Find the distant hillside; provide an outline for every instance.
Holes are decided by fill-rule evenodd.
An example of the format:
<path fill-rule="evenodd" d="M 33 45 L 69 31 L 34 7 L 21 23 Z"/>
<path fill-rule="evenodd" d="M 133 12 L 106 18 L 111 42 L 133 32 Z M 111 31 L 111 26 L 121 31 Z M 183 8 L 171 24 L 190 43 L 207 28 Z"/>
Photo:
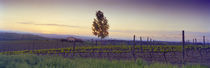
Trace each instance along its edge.
<path fill-rule="evenodd" d="M 38 36 L 39 35 L 28 34 L 14 33 L 0 32 L 0 41 L 3 40 L 42 40 L 49 39 L 49 38 Z"/>
<path fill-rule="evenodd" d="M 14 31 L 0 30 L 0 34 L 5 33 L 11 33 L 15 34 L 19 34 L 23 35 L 21 34 L 28 35 L 32 35 L 36 37 L 48 38 L 55 39 L 66 39 L 68 37 L 73 37 L 85 40 L 95 39 L 99 40 L 101 39 L 94 36 L 87 36 L 75 35 L 71 35 L 57 34 L 49 34 L 35 33 L 28 32 Z M 110 38 L 105 38 L 108 39 Z M 2 37 L 2 36 L 1 35 L 1 37 Z M 1 38 L 0 37 L 0 39 L 1 39 Z"/>
<path fill-rule="evenodd" d="M 62 39 L 66 39 L 68 37 L 73 37 L 85 40 L 95 39 L 99 39 L 96 37 L 86 36 L 72 35 L 65 35 L 51 34 L 34 34 L 36 35 L 43 36 L 41 37 L 51 38 Z"/>

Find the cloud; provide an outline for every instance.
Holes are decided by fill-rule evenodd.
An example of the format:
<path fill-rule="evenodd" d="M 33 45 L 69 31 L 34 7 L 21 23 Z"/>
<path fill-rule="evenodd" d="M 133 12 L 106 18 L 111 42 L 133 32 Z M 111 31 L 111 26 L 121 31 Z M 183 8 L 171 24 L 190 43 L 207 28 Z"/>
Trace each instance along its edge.
<path fill-rule="evenodd" d="M 18 22 L 16 23 L 22 24 L 26 24 L 35 25 L 39 25 L 52 26 L 56 26 L 63 27 L 67 27 L 80 28 L 80 26 L 73 26 L 60 24 L 39 24 L 27 22 Z"/>
<path fill-rule="evenodd" d="M 18 22 L 16 23 L 23 24 L 32 24 L 34 23 L 22 22 Z"/>

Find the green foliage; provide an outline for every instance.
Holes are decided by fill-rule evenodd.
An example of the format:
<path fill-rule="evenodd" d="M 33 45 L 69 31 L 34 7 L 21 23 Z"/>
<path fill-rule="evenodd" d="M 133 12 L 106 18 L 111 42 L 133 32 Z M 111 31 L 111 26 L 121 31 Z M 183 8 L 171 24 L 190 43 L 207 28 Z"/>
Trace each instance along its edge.
<path fill-rule="evenodd" d="M 157 63 L 149 64 L 144 61 L 138 58 L 136 62 L 123 60 L 112 60 L 112 61 L 104 59 L 100 59 L 86 58 L 72 58 L 74 59 L 65 58 L 58 56 L 45 56 L 27 55 L 0 55 L 0 68 L 179 68 L 178 66 L 170 64 Z M 197 65 L 185 65 L 187 66 L 183 66 L 183 68 L 208 68 L 208 67 Z"/>
<path fill-rule="evenodd" d="M 11 56 L 5 55 L 1 55 L 0 58 L 0 68 L 67 68 L 74 67 L 74 65 L 72 65 L 70 60 L 65 58 L 59 57 L 42 56 L 28 55 L 9 55 Z"/>
<path fill-rule="evenodd" d="M 66 53 L 73 53 L 73 52 L 77 53 L 84 52 L 82 53 L 87 52 L 85 53 L 93 52 L 93 49 L 95 49 L 94 52 L 102 52 L 107 53 L 105 52 L 120 53 L 124 53 L 128 52 L 127 53 L 131 52 L 131 50 L 132 46 L 122 45 L 116 45 L 102 46 L 98 45 L 100 46 L 79 46 L 75 48 L 75 51 L 71 50 L 74 48 L 72 47 L 60 48 L 48 49 L 44 49 L 30 50 L 14 51 L 12 51 L 0 52 L 0 54 L 14 55 L 21 54 L 49 54 Z M 144 45 L 136 45 L 135 48 L 136 50 L 134 51 L 139 52 L 182 52 L 182 46 L 172 45 L 150 45 L 152 46 Z M 201 48 L 201 46 L 193 46 L 189 45 L 184 47 L 186 48 L 184 49 L 197 50 L 197 49 L 200 50 Z M 210 47 L 205 47 L 208 48 Z M 140 50 L 137 50 L 138 49 Z"/>
<path fill-rule="evenodd" d="M 96 36 L 100 37 L 102 39 L 106 37 L 106 35 L 107 37 L 109 33 L 108 32 L 109 27 L 108 23 L 108 19 L 107 21 L 106 17 L 104 17 L 103 12 L 99 11 L 96 12 L 96 17 L 98 18 L 94 19 L 92 26 L 93 34 Z"/>
<path fill-rule="evenodd" d="M 183 68 L 210 68 L 207 66 L 200 66 L 202 65 L 194 64 L 196 65 L 191 65 L 183 66 Z"/>
<path fill-rule="evenodd" d="M 144 66 L 144 68 L 178 68 L 180 67 L 170 64 L 165 64 L 161 63 L 163 64 L 159 63 L 155 63 L 153 64 Z"/>
<path fill-rule="evenodd" d="M 137 65 L 142 66 L 146 64 L 146 62 L 141 59 L 137 59 L 136 62 Z"/>

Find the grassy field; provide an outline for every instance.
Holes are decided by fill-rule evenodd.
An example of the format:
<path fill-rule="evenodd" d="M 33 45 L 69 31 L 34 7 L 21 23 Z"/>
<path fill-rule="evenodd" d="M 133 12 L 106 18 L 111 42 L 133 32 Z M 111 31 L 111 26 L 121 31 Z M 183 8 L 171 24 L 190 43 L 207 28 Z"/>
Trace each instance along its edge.
<path fill-rule="evenodd" d="M 105 59 L 100 59 L 82 58 L 74 58 L 70 59 L 68 58 L 64 58 L 60 56 L 45 56 L 27 55 L 0 55 L 0 68 L 208 68 L 208 67 L 197 65 L 190 65 L 180 66 L 169 64 L 158 63 L 154 63 L 150 64 L 140 59 L 139 58 L 136 62 L 130 61 L 122 61 L 114 60 L 110 61 Z"/>
<path fill-rule="evenodd" d="M 149 45 L 151 46 L 145 45 L 136 45 L 135 50 L 133 48 L 133 46 L 121 45 L 111 45 L 107 46 L 76 46 L 74 49 L 71 45 L 71 47 L 59 48 L 39 49 L 35 50 L 29 50 L 11 51 L 0 52 L 0 54 L 12 55 L 27 54 L 47 55 L 57 55 L 70 58 L 76 56 L 82 57 L 85 58 L 103 58 L 113 60 L 111 59 L 118 60 L 131 60 L 140 58 L 145 60 L 148 62 L 164 62 L 174 64 L 181 64 L 182 62 L 182 46 L 170 45 Z M 185 57 L 184 61 L 187 63 L 196 63 L 200 64 L 201 63 L 205 65 L 209 65 L 209 60 L 208 62 L 210 55 L 209 50 L 209 46 L 203 47 L 199 45 L 195 46 L 191 45 L 187 45 L 186 47 L 185 45 Z M 134 53 L 135 55 L 132 54 Z M 132 51 L 133 49 L 134 51 Z"/>
<path fill-rule="evenodd" d="M 182 60 L 182 46 L 180 45 L 136 45 L 134 50 L 133 45 L 97 45 L 93 45 L 95 44 L 89 42 L 79 43 L 73 44 L 75 43 L 61 42 L 57 40 L 23 40 L 19 41 L 0 41 L 0 54 L 5 54 L 1 56 L 2 63 L 1 61 L 0 63 L 4 66 L 0 68 L 7 68 L 5 67 L 13 68 L 15 68 L 10 66 L 14 66 L 16 67 L 21 66 L 32 66 L 32 68 L 43 68 L 47 68 L 41 66 L 51 65 L 65 65 L 65 67 L 70 68 L 95 68 L 104 68 L 142 68 L 140 67 L 149 68 L 158 68 L 156 67 L 165 68 L 179 68 L 179 67 L 175 65 L 180 65 Z M 194 45 L 186 45 L 185 48 L 185 62 L 188 64 L 193 64 L 209 65 L 209 61 L 208 60 L 210 56 L 210 46 Z M 196 65 L 192 67 L 189 67 L 192 65 L 188 65 L 184 67 L 194 68 L 199 68 L 199 65 Z M 133 53 L 135 53 L 135 57 L 138 59 L 137 63 L 133 62 L 132 62 L 134 58 Z M 22 60 L 20 64 L 16 63 L 17 59 L 18 59 Z M 139 62 L 144 62 L 148 62 L 139 65 Z M 34 56 L 36 55 L 49 55 L 47 56 Z M 66 59 L 67 58 L 71 58 L 75 57 L 76 55 L 77 57 L 73 59 Z M 31 64 L 27 62 L 33 62 L 37 64 Z M 61 57 L 57 57 L 56 57 L 52 55 L 63 56 Z M 12 61 L 5 64 L 5 62 L 3 61 Z M 101 64 L 94 65 L 94 64 L 98 63 L 99 61 Z M 140 60 L 139 61 L 140 58 L 145 60 L 144 61 Z M 36 54 L 34 55 L 28 55 L 26 54 Z M 55 59 L 59 59 L 58 61 L 54 61 Z M 46 65 L 42 62 L 44 62 L 48 63 Z M 22 61 L 28 61 L 23 63 L 22 62 Z M 20 67 L 23 68 L 29 68 L 27 67 Z M 64 68 L 62 67 L 55 67 L 58 68 Z M 93 59 L 87 59 L 89 58 L 95 58 Z M 85 66 L 81 66 L 82 63 Z M 10 56 L 5 56 L 7 55 L 12 55 Z M 96 67 L 98 66 L 103 66 L 101 67 Z M 65 60 L 62 58 L 65 57 Z M 40 61 L 35 61 L 35 60 L 39 60 Z M 153 63 L 154 62 L 159 62 L 157 63 Z M 164 63 L 168 63 L 169 64 L 164 64 Z M 47 67 L 50 68 L 54 68 L 52 67 Z M 7 60 L 3 60 L 6 58 Z M 108 60 L 104 60 L 104 59 L 108 59 Z M 71 62 L 73 63 L 69 63 L 69 61 Z M 96 63 L 92 63 L 92 62 L 96 62 Z M 24 54 L 25 56 L 21 55 Z M 62 61 L 62 64 L 58 64 L 61 63 Z M 75 49 L 74 47 L 75 44 Z M 13 59 L 10 58 L 15 58 Z M 26 59 L 31 59 L 29 60 Z"/>

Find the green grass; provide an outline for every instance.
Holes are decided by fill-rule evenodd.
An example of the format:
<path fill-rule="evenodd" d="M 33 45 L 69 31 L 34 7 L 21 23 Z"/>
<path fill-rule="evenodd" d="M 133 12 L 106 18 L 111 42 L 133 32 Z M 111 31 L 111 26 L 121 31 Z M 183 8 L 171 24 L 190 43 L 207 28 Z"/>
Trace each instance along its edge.
<path fill-rule="evenodd" d="M 0 55 L 0 68 L 179 68 L 178 66 L 170 64 L 157 63 L 149 64 L 144 61 L 140 59 L 139 58 L 136 62 L 123 60 L 120 61 L 116 60 L 111 61 L 104 59 L 100 59 L 82 58 L 72 58 L 74 59 L 65 58 L 58 56 L 45 56 L 27 55 Z M 206 67 L 198 65 L 185 65 L 187 66 L 183 66 L 183 68 L 209 68 L 207 67 Z"/>

